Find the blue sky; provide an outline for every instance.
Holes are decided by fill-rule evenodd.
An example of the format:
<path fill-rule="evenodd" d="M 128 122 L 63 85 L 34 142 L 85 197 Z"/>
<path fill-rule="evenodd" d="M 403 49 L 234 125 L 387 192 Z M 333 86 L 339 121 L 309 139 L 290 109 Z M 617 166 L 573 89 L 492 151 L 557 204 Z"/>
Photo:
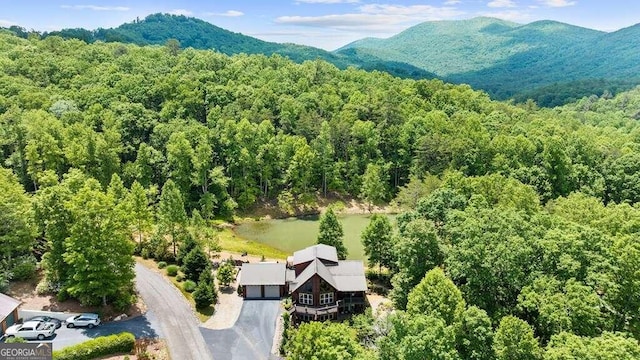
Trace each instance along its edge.
<path fill-rule="evenodd" d="M 129 1 L 125 0 L 34 0 L 27 1 L 0 0 L 0 26 L 19 25 L 29 29 L 44 31 L 78 27 L 93 29 L 100 27 L 113 27 L 156 12 L 182 14 L 199 18 L 226 29 L 269 41 L 298 43 L 333 50 L 352 41 L 365 37 L 388 37 L 423 21 L 465 19 L 481 16 L 490 16 L 521 23 L 544 19 L 556 20 L 580 26 L 607 31 L 614 31 L 640 22 L 640 1 L 634 0 L 444 0 L 428 1 L 406 0 L 402 1 L 336 0 L 190 0 L 186 1 L 156 0 Z"/>

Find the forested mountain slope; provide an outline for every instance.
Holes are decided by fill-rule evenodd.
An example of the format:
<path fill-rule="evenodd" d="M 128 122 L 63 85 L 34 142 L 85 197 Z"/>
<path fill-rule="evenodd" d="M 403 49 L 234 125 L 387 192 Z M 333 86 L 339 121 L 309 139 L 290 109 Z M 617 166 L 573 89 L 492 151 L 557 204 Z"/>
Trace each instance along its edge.
<path fill-rule="evenodd" d="M 610 33 L 606 33 L 552 21 L 539 21 L 524 25 L 491 18 L 476 18 L 471 20 L 427 22 L 415 26 L 387 39 L 366 39 L 354 42 L 336 51 L 336 53 L 359 54 L 363 56 L 374 56 L 382 59 L 405 62 L 433 73 L 452 82 L 469 84 L 475 88 L 486 90 L 493 96 L 503 99 L 551 85 L 566 84 L 565 92 L 570 92 L 561 100 L 577 99 L 586 94 L 581 91 L 571 95 L 572 83 L 590 81 L 591 94 L 601 94 L 608 86 L 610 91 L 622 85 L 627 89 L 640 82 L 638 75 L 640 68 L 640 27 L 635 26 Z M 557 105 L 553 99 L 540 98 L 543 105 Z M 607 83 L 603 85 L 598 79 L 606 79 Z M 546 87 L 548 93 L 552 88 Z M 539 99 L 534 92 L 533 97 Z"/>
<path fill-rule="evenodd" d="M 168 261 L 206 256 L 196 245 L 216 240 L 211 218 L 232 218 L 236 208 L 248 209 L 260 199 L 275 200 L 283 208 L 312 204 L 318 196 L 333 192 L 375 203 L 395 198 L 407 210 L 398 216 L 395 227 L 387 226 L 384 264 L 392 278 L 392 298 L 397 311 L 375 327 L 372 319 L 328 332 L 316 328 L 318 337 L 292 332 L 287 349 L 293 358 L 308 358 L 305 352 L 316 340 L 331 353 L 337 343 L 354 358 L 545 359 L 637 359 L 640 355 L 640 240 L 640 88 L 612 97 L 590 97 L 557 109 L 538 109 L 532 101 L 519 106 L 495 101 L 465 85 L 450 85 L 438 80 L 410 80 L 354 69 L 341 70 L 321 60 L 297 64 L 279 55 L 226 55 L 212 51 L 114 43 L 91 43 L 54 37 L 26 39 L 0 32 L 0 286 L 36 268 L 34 248 L 41 243 L 47 290 L 61 297 L 71 296 L 89 304 L 112 303 L 120 308 L 133 302 L 133 234 L 137 234 L 135 245 L 141 255 Z M 202 284 L 211 282 L 190 274 Z"/>
<path fill-rule="evenodd" d="M 66 29 L 42 34 L 46 36 L 60 36 L 67 39 L 74 38 L 90 43 L 97 41 L 131 43 L 139 45 L 163 45 L 170 39 L 177 39 L 183 48 L 192 47 L 196 49 L 212 49 L 228 55 L 244 53 L 249 54 L 261 54 L 268 55 L 277 54 L 287 57 L 296 62 L 319 59 L 327 61 L 343 69 L 350 65 L 367 70 L 378 70 L 388 72 L 396 76 L 414 78 L 434 78 L 434 75 L 420 68 L 391 60 L 382 60 L 376 57 L 357 58 L 333 53 L 315 47 L 287 43 L 283 44 L 264 41 L 256 38 L 226 30 L 199 19 L 180 15 L 158 14 L 148 15 L 145 19 L 123 24 L 115 28 L 106 29 L 102 28 L 92 31 L 84 29 Z"/>
<path fill-rule="evenodd" d="M 284 190 L 299 196 L 320 190 L 344 192 L 357 196 L 361 190 L 362 176 L 369 165 L 377 165 L 387 186 L 384 198 L 388 198 L 413 175 L 438 174 L 452 168 L 470 176 L 498 172 L 535 186 L 544 201 L 582 189 L 605 199 L 637 202 L 638 196 L 620 196 L 607 182 L 611 169 L 603 163 L 616 161 L 635 140 L 632 130 L 638 121 L 621 117 L 625 126 L 585 126 L 577 117 L 562 110 L 538 110 L 531 106 L 513 106 L 490 100 L 484 93 L 434 80 L 403 80 L 381 73 L 370 73 L 353 69 L 342 71 L 322 60 L 297 65 L 280 56 L 240 55 L 231 57 L 215 52 L 189 49 L 180 51 L 164 46 L 141 47 L 116 43 L 86 44 L 77 40 L 63 40 L 57 37 L 26 40 L 3 33 L 0 107 L 6 139 L 19 139 L 22 143 L 5 140 L 2 155 L 28 189 L 37 188 L 42 171 L 53 170 L 61 177 L 70 167 L 83 169 L 106 185 L 114 172 L 121 172 L 127 184 L 137 179 L 146 185 L 161 185 L 167 177 L 179 175 L 184 193 L 197 205 L 200 194 L 186 167 L 194 151 L 211 151 L 211 162 L 204 167 L 220 166 L 231 180 L 229 187 L 232 197 L 244 208 L 258 197 L 275 198 Z M 73 148 L 73 144 L 89 142 L 97 147 L 95 153 Z M 41 147 L 40 136 L 44 136 L 53 145 Z M 620 96 L 635 99 L 635 91 Z M 139 158 L 141 149 L 149 158 Z"/>

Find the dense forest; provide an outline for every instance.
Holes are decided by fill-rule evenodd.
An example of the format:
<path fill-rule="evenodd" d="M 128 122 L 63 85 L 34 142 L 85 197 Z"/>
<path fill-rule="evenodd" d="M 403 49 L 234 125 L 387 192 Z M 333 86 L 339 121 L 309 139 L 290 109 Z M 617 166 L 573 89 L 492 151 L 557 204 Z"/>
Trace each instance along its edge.
<path fill-rule="evenodd" d="M 376 203 L 394 200 L 407 211 L 398 217 L 388 255 L 377 257 L 392 275 L 392 300 L 399 311 L 374 326 L 375 319 L 360 319 L 351 326 L 319 324 L 303 326 L 289 337 L 291 358 L 305 358 L 317 333 L 339 342 L 343 357 L 376 355 L 383 359 L 630 359 L 640 357 L 640 262 L 640 177 L 640 88 L 611 97 L 592 96 L 556 109 L 539 109 L 533 101 L 520 105 L 491 101 L 486 93 L 436 80 L 410 80 L 349 68 L 343 71 L 321 60 L 297 64 L 279 55 L 226 55 L 212 51 L 182 49 L 175 43 L 143 47 L 118 43 L 89 43 L 55 37 L 23 39 L 5 30 L 0 35 L 0 225 L 2 282 L 27 276 L 41 256 L 51 291 L 89 303 L 130 304 L 133 244 L 129 234 L 156 231 L 176 257 L 190 216 L 196 220 L 231 219 L 237 211 L 248 211 L 259 201 L 274 201 L 284 209 L 313 204 L 316 198 L 336 194 Z"/>
<path fill-rule="evenodd" d="M 264 41 L 253 37 L 229 31 L 199 19 L 180 15 L 161 14 L 150 14 L 143 19 L 136 19 L 129 23 L 125 23 L 115 28 L 90 30 L 79 28 L 39 33 L 31 31 L 15 26 L 8 28 L 19 36 L 27 38 L 30 33 L 45 38 L 51 36 L 57 36 L 67 39 L 78 39 L 90 44 L 97 41 L 110 42 L 130 43 L 138 45 L 163 45 L 170 39 L 179 41 L 180 45 L 185 48 L 191 47 L 195 49 L 212 50 L 228 55 L 239 54 L 258 54 L 269 55 L 278 54 L 300 63 L 307 60 L 323 60 L 329 62 L 342 69 L 351 66 L 367 70 L 376 70 L 388 72 L 395 76 L 411 78 L 434 78 L 435 75 L 417 67 L 401 62 L 389 60 L 384 60 L 374 56 L 352 56 L 348 54 L 337 54 L 314 47 L 287 43 L 277 43 Z"/>
<path fill-rule="evenodd" d="M 352 66 L 360 69 L 384 71 L 399 77 L 417 79 L 439 78 L 445 82 L 470 84 L 474 88 L 483 90 L 496 100 L 514 99 L 518 103 L 533 98 L 540 107 L 552 107 L 574 102 L 585 96 L 614 94 L 631 89 L 640 83 L 638 75 L 640 61 L 637 50 L 640 27 L 634 26 L 611 33 L 603 32 L 551 21 L 540 21 L 524 25 L 492 18 L 478 18 L 456 21 L 435 21 L 419 24 L 387 39 L 370 38 L 359 40 L 332 52 L 304 45 L 274 43 L 226 30 L 196 18 L 166 14 L 153 14 L 113 28 L 90 30 L 80 28 L 38 33 L 13 26 L 9 29 L 25 39 L 31 34 L 42 37 L 57 36 L 67 39 L 78 39 L 90 44 L 96 41 L 130 43 L 140 45 L 163 45 L 169 40 L 178 40 L 181 47 L 217 51 L 227 55 L 246 54 L 281 55 L 298 63 L 308 60 L 324 60 L 342 69 Z"/>

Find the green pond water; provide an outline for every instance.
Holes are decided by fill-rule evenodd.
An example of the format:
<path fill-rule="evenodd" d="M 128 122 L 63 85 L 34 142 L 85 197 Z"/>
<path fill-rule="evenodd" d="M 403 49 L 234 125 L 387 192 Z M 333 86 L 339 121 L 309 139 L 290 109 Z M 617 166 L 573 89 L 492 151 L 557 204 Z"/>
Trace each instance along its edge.
<path fill-rule="evenodd" d="M 263 220 L 245 223 L 241 224 L 235 228 L 235 232 L 241 237 L 263 243 L 273 247 L 290 253 L 315 244 L 316 243 L 319 227 L 319 216 L 308 216 L 306 217 L 281 219 Z M 371 214 L 354 214 L 352 215 L 340 215 L 338 218 L 343 227 L 344 233 L 344 242 L 348 252 L 347 259 L 366 260 L 360 237 L 362 232 L 369 223 Z M 395 220 L 395 215 L 386 215 L 393 221 Z"/>

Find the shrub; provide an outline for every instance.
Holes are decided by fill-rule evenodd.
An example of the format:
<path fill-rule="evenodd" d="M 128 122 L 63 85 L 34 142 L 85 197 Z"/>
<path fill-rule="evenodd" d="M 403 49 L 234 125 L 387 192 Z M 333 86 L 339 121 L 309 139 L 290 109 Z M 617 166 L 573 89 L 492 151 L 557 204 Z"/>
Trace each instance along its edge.
<path fill-rule="evenodd" d="M 163 261 L 159 261 L 157 265 L 159 269 L 163 269 L 163 268 L 167 267 L 167 262 Z"/>
<path fill-rule="evenodd" d="M 8 290 L 9 284 L 9 278 L 10 274 L 8 274 L 6 270 L 1 267 L 0 268 L 0 292 L 4 293 Z"/>
<path fill-rule="evenodd" d="M 207 307 L 215 303 L 217 297 L 214 293 L 214 289 L 210 283 L 202 281 L 198 285 L 196 289 L 193 294 L 193 297 L 197 308 L 202 309 Z"/>
<path fill-rule="evenodd" d="M 185 278 L 182 274 L 178 274 L 176 277 L 176 281 L 181 282 L 185 280 Z"/>
<path fill-rule="evenodd" d="M 90 360 L 99 357 L 120 353 L 129 353 L 133 350 L 135 342 L 135 338 L 133 334 L 125 332 L 122 333 L 103 337 L 99 337 L 76 345 L 70 346 L 58 351 L 54 351 L 53 358 L 57 360 Z"/>
<path fill-rule="evenodd" d="M 182 265 L 181 269 L 187 279 L 195 281 L 199 279 L 200 275 L 204 270 L 209 268 L 210 262 L 202 249 L 199 245 L 195 245 L 189 253 L 182 258 Z"/>
<path fill-rule="evenodd" d="M 27 343 L 27 342 L 24 338 L 20 337 L 8 337 L 10 338 L 6 338 L 5 343 Z"/>
<path fill-rule="evenodd" d="M 36 294 L 41 295 L 56 294 L 60 289 L 61 288 L 59 283 L 54 283 L 50 281 L 45 277 L 37 284 L 36 289 Z"/>
<path fill-rule="evenodd" d="M 167 275 L 173 277 L 177 275 L 178 273 L 179 267 L 176 265 L 170 265 L 166 267 L 166 269 Z"/>
<path fill-rule="evenodd" d="M 69 294 L 66 288 L 61 288 L 57 294 L 56 296 L 57 300 L 57 301 L 62 302 L 66 301 L 69 297 Z"/>
<path fill-rule="evenodd" d="M 26 255 L 15 259 L 11 268 L 12 270 L 12 280 L 27 280 L 33 278 L 36 272 L 37 262 L 35 258 L 31 255 Z"/>
<path fill-rule="evenodd" d="M 113 305 L 116 310 L 120 312 L 124 312 L 129 309 L 130 306 L 136 303 L 137 299 L 136 295 L 131 294 L 123 293 L 121 295 L 116 298 L 113 302 Z"/>
<path fill-rule="evenodd" d="M 184 291 L 191 293 L 192 292 L 196 289 L 197 285 L 194 281 L 190 280 L 188 280 L 184 282 L 183 287 Z"/>

